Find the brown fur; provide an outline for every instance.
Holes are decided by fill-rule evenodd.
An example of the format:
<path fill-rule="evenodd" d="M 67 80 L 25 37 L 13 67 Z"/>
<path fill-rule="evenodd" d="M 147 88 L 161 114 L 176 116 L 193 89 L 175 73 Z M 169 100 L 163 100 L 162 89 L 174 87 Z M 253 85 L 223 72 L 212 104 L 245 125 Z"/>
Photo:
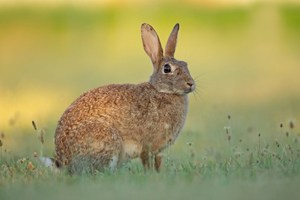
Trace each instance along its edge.
<path fill-rule="evenodd" d="M 160 167 L 162 159 L 159 153 L 165 149 L 168 145 L 173 144 L 180 132 L 184 124 L 188 107 L 188 100 L 187 93 L 194 91 L 194 82 L 188 71 L 186 62 L 178 61 L 171 57 L 163 57 L 162 50 L 157 34 L 150 25 L 142 24 L 142 34 L 145 51 L 150 57 L 154 66 L 154 71 L 149 82 L 134 85 L 130 84 L 115 85 L 115 84 L 100 87 L 89 91 L 80 96 L 76 101 L 72 103 L 62 116 L 58 124 L 55 135 L 56 159 L 62 166 L 68 166 L 68 169 L 73 172 L 81 172 L 84 170 L 102 170 L 107 167 L 113 169 L 130 159 L 140 157 L 145 168 L 150 168 L 149 160 L 152 154 L 155 158 L 154 168 L 158 171 Z M 162 73 L 162 68 L 165 63 L 169 63 L 174 68 L 171 75 Z M 176 37 L 168 40 L 176 43 L 168 45 L 173 48 L 176 46 L 177 33 L 173 33 L 176 28 L 178 32 L 179 25 L 175 25 L 170 37 Z M 175 49 L 167 51 L 173 53 Z"/>

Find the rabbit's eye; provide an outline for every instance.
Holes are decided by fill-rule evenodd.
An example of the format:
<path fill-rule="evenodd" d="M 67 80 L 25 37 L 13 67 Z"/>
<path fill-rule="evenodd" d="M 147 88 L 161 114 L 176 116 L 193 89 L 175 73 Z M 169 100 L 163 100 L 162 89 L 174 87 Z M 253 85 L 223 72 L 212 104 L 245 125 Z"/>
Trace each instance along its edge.
<path fill-rule="evenodd" d="M 171 66 L 169 64 L 165 64 L 163 68 L 163 72 L 166 73 L 170 73 L 171 71 Z"/>

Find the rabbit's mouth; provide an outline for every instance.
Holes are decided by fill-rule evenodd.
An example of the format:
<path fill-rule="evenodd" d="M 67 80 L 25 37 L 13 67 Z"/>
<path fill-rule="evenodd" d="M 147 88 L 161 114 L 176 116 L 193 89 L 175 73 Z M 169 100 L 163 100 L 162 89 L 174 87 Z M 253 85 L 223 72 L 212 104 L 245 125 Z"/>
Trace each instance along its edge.
<path fill-rule="evenodd" d="M 187 94 L 193 92 L 195 89 L 195 85 L 194 81 L 189 81 L 191 82 L 186 82 L 186 86 L 185 84 L 186 88 L 185 90 L 184 88 L 184 93 Z"/>
<path fill-rule="evenodd" d="M 190 93 L 194 91 L 195 89 L 195 85 L 191 85 L 193 86 L 190 86 L 184 89 L 172 89 L 174 90 L 170 93 L 180 94 L 178 95 L 185 95 Z"/>
<path fill-rule="evenodd" d="M 195 90 L 195 86 L 194 85 L 190 87 L 189 88 L 184 90 L 184 94 L 187 94 L 193 92 Z"/>

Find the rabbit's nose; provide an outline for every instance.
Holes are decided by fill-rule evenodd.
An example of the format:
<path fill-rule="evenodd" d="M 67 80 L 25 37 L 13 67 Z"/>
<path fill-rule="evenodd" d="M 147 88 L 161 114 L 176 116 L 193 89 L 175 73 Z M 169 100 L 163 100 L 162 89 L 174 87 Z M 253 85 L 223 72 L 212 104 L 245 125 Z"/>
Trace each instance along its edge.
<path fill-rule="evenodd" d="M 191 82 L 187 82 L 187 85 L 191 87 L 195 84 Z"/>
<path fill-rule="evenodd" d="M 191 81 L 187 82 L 186 83 L 186 84 L 189 88 L 190 92 L 194 90 L 195 88 L 195 83 Z"/>

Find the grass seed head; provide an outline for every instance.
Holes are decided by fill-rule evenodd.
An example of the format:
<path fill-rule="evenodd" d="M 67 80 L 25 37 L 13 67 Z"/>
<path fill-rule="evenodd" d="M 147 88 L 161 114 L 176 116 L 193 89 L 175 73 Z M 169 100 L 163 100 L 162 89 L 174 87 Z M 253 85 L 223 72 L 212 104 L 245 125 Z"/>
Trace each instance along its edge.
<path fill-rule="evenodd" d="M 275 143 L 278 148 L 280 147 L 280 145 L 278 141 L 276 139 Z"/>
<path fill-rule="evenodd" d="M 229 136 L 227 138 L 229 142 L 231 139 L 231 135 L 227 135 Z"/>
<path fill-rule="evenodd" d="M 21 158 L 23 159 L 20 159 L 16 162 L 23 164 L 26 160 L 26 158 Z"/>
<path fill-rule="evenodd" d="M 290 121 L 289 124 L 290 129 L 294 129 L 295 126 L 293 121 Z"/>
<path fill-rule="evenodd" d="M 27 169 L 31 171 L 35 169 L 34 164 L 33 166 L 32 162 L 28 162 Z"/>
<path fill-rule="evenodd" d="M 192 146 L 192 143 L 191 142 L 187 142 L 188 147 L 189 146 Z"/>
<path fill-rule="evenodd" d="M 44 143 L 44 139 L 45 131 L 46 130 L 42 129 L 38 132 L 38 138 L 43 145 Z"/>
<path fill-rule="evenodd" d="M 32 125 L 35 131 L 36 129 L 37 131 L 37 127 L 35 121 L 32 121 Z"/>
<path fill-rule="evenodd" d="M 280 123 L 280 128 L 283 128 L 283 123 Z"/>
<path fill-rule="evenodd" d="M 231 118 L 231 115 L 229 113 L 227 116 L 228 120 L 232 119 Z"/>
<path fill-rule="evenodd" d="M 230 132 L 230 128 L 231 127 L 228 126 L 224 127 L 226 135 L 227 133 L 227 136 Z"/>

